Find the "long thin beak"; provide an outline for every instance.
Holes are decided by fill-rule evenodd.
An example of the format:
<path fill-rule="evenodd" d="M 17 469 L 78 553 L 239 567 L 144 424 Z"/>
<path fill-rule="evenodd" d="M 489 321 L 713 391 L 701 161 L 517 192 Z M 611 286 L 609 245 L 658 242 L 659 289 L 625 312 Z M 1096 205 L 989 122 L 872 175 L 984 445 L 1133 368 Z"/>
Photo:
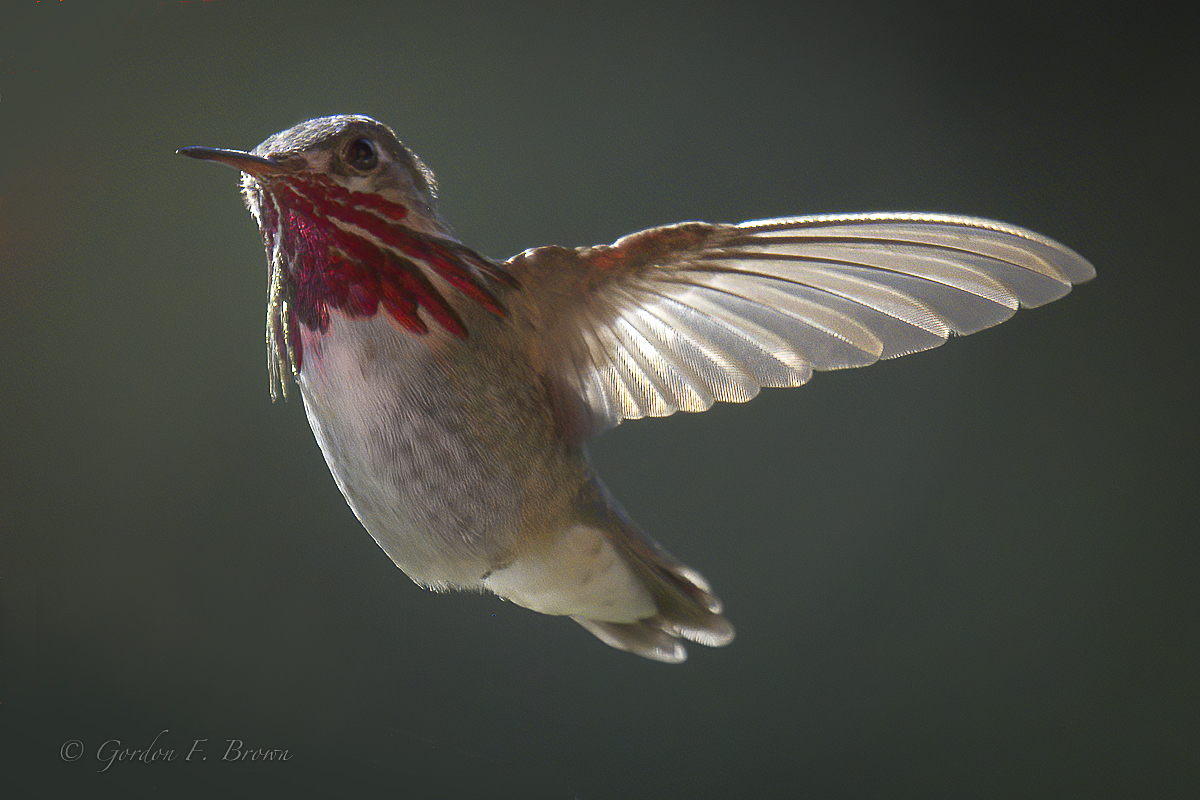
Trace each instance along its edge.
<path fill-rule="evenodd" d="M 287 169 L 278 162 L 271 159 L 242 151 L 196 146 L 179 148 L 175 153 L 199 159 L 214 161 L 233 167 L 256 177 L 283 172 Z"/>

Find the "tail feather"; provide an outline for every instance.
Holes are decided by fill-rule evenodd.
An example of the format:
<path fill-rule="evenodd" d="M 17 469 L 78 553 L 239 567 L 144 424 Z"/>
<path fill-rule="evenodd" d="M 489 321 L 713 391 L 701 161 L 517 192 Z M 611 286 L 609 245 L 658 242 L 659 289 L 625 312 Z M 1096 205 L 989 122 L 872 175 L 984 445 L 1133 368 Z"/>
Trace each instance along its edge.
<path fill-rule="evenodd" d="M 618 528 L 609 530 L 608 537 L 651 594 L 658 613 L 631 623 L 606 622 L 577 616 L 571 618 L 606 644 L 650 659 L 676 664 L 685 660 L 687 655 L 682 639 L 713 647 L 728 645 L 735 636 L 734 626 L 721 614 L 722 605 L 702 575 L 677 560 L 660 545 L 623 518 Z"/>
<path fill-rule="evenodd" d="M 685 640 L 712 647 L 729 644 L 734 639 L 734 626 L 722 615 L 722 605 L 700 573 L 682 563 L 638 528 L 599 479 L 594 476 L 583 485 L 570 523 L 556 528 L 545 544 L 484 574 L 483 587 L 506 599 L 540 613 L 569 616 L 607 645 L 658 661 L 676 663 L 686 660 Z"/>

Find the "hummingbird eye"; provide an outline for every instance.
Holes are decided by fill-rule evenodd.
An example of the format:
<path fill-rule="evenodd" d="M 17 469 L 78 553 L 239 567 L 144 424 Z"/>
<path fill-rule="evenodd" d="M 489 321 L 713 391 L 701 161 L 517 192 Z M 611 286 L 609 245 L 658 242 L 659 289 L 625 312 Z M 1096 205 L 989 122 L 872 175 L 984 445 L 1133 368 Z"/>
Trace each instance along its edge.
<path fill-rule="evenodd" d="M 378 165 L 378 158 L 375 146 L 368 138 L 359 138 L 349 143 L 345 150 L 344 155 L 345 160 L 348 165 L 360 171 L 370 171 Z"/>

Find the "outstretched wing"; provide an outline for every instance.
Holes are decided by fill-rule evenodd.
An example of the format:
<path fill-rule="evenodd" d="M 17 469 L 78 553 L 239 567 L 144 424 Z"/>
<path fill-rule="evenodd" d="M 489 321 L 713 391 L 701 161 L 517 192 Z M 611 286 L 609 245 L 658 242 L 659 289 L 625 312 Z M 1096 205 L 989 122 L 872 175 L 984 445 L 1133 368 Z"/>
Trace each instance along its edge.
<path fill-rule="evenodd" d="M 1074 284 L 1093 278 L 1095 269 L 1079 255 L 1055 241 L 1019 227 L 982 219 L 938 214 L 878 213 L 811 216 L 721 225 L 693 222 L 642 231 L 605 246 L 575 250 L 558 247 L 536 248 L 514 257 L 506 265 L 521 284 L 537 292 L 520 292 L 512 314 L 535 331 L 548 354 L 544 370 L 564 390 L 583 399 L 590 416 L 587 433 L 596 433 L 627 419 L 707 409 L 714 401 L 743 402 L 755 396 L 761 387 L 802 385 L 814 371 L 855 367 L 937 346 L 953 335 L 965 335 L 1002 322 L 1021 306 L 1034 307 L 1064 296 Z"/>

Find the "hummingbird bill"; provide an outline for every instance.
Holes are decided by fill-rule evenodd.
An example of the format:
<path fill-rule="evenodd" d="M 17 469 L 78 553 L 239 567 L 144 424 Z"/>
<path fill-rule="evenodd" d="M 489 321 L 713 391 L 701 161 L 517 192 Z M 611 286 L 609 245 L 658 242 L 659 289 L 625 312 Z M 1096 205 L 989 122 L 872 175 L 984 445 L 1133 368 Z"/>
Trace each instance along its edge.
<path fill-rule="evenodd" d="M 415 582 L 430 589 L 488 592 L 539 613 L 568 616 L 608 645 L 663 662 L 683 662 L 687 643 L 726 646 L 735 633 L 707 579 L 667 551 L 632 520 L 589 463 L 586 442 L 625 420 L 703 411 L 716 402 L 745 402 L 763 387 L 801 386 L 817 371 L 857 367 L 927 349 L 1005 321 L 1021 307 L 1036 307 L 1060 298 L 1096 273 L 1086 259 L 1056 241 L 1014 225 L 966 216 L 904 212 L 813 215 L 726 224 L 687 222 L 630 233 L 609 246 L 532 248 L 502 262 L 483 256 L 459 240 L 437 209 L 434 174 L 385 125 L 362 115 L 315 118 L 271 136 L 251 151 L 185 147 L 177 152 L 240 169 L 242 195 L 260 230 L 268 261 L 267 343 L 272 397 L 297 385 L 312 429 L 335 481 L 357 518 L 394 563 Z"/>

